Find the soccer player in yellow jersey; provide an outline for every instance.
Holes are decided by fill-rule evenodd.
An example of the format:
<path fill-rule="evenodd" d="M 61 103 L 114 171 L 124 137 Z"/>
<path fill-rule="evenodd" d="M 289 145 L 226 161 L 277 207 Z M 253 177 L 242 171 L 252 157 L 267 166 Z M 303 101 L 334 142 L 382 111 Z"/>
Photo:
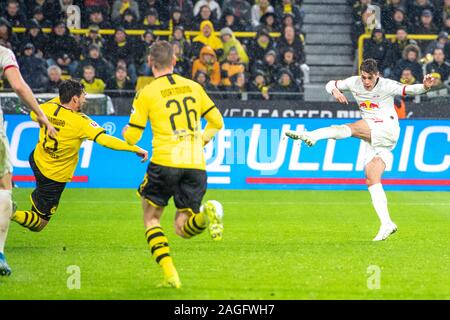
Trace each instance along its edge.
<path fill-rule="evenodd" d="M 145 235 L 155 261 L 161 266 L 164 274 L 163 286 L 179 288 L 181 283 L 169 252 L 169 245 L 160 223 L 160 218 L 169 199 L 173 196 L 176 208 L 175 227 L 177 234 L 184 238 L 189 238 L 202 232 L 208 227 L 213 240 L 221 240 L 223 228 L 221 217 L 221 207 L 210 201 L 201 206 L 202 199 L 206 191 L 207 181 L 203 148 L 223 126 L 223 117 L 200 84 L 172 73 L 176 62 L 172 47 L 167 41 L 157 41 L 150 47 L 148 62 L 156 79 L 138 92 L 135 97 L 128 127 L 124 128 L 123 134 L 126 141 L 133 145 L 139 141 L 149 120 L 153 134 L 152 149 L 152 158 L 143 181 L 137 191 L 141 197 L 144 214 Z M 201 130 L 201 116 L 208 120 L 203 134 Z"/>
<path fill-rule="evenodd" d="M 11 219 L 32 231 L 41 231 L 48 223 L 50 219 L 55 213 L 62 193 L 67 183 L 71 181 L 78 162 L 79 152 L 82 143 L 86 138 L 111 149 L 134 152 L 146 161 L 148 157 L 148 152 L 136 146 L 131 146 L 122 140 L 106 134 L 104 129 L 91 119 L 80 111 L 85 101 L 85 94 L 83 85 L 73 80 L 69 80 L 62 83 L 59 88 L 59 96 L 41 105 L 43 111 L 59 133 L 56 137 L 49 137 L 46 127 L 40 129 L 39 140 L 35 148 L 29 156 L 29 161 L 36 179 L 37 186 L 30 196 L 32 206 L 30 211 L 16 211 Z M 31 112 L 31 118 L 36 121 L 36 115 Z"/>

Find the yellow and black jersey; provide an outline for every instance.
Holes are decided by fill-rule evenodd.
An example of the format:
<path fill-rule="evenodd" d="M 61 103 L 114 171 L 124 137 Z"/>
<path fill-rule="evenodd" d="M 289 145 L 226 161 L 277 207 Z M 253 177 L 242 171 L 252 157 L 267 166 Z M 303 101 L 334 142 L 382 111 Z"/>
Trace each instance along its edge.
<path fill-rule="evenodd" d="M 137 93 L 133 103 L 133 107 L 128 126 L 144 130 L 149 119 L 153 136 L 151 162 L 163 166 L 206 170 L 203 150 L 205 137 L 201 130 L 201 117 L 205 117 L 209 125 L 213 122 L 218 129 L 222 128 L 223 121 L 220 112 L 201 86 L 195 82 L 175 74 L 169 74 L 157 78 Z M 138 141 L 129 138 L 125 133 L 125 138 L 128 142 L 133 144 Z"/>
<path fill-rule="evenodd" d="M 56 139 L 48 136 L 46 127 L 41 127 L 39 135 L 39 139 L 34 152 L 34 159 L 41 172 L 48 178 L 58 182 L 70 182 L 77 165 L 79 156 L 79 152 L 82 142 L 86 139 L 95 141 L 98 136 L 106 131 L 94 121 L 84 114 L 70 110 L 62 106 L 58 97 L 57 97 L 41 105 L 43 111 L 49 119 L 50 123 L 54 126 L 58 133 Z M 36 122 L 36 115 L 32 111 L 31 118 Z"/>

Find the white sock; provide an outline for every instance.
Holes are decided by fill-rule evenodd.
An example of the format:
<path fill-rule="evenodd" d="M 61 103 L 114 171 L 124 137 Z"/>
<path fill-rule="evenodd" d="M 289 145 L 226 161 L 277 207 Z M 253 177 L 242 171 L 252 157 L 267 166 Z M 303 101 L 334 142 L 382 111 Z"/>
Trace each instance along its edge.
<path fill-rule="evenodd" d="M 333 125 L 333 126 L 322 128 L 309 132 L 308 133 L 309 136 L 315 140 L 330 139 L 343 139 L 351 137 L 352 133 L 351 129 L 349 126 L 345 125 Z"/>
<path fill-rule="evenodd" d="M 389 224 L 387 223 L 392 223 L 392 221 L 389 214 L 387 202 L 387 198 L 381 183 L 378 183 L 368 187 L 372 200 L 373 205 L 382 225 Z"/>
<path fill-rule="evenodd" d="M 12 201 L 11 196 L 12 194 L 11 190 L 0 190 L 0 253 L 3 253 L 9 227 L 11 217 L 12 213 Z"/>

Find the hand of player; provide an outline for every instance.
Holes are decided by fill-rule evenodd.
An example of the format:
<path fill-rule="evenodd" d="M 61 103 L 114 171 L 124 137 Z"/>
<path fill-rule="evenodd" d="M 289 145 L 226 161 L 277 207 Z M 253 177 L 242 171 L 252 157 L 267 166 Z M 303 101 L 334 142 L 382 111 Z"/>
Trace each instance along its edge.
<path fill-rule="evenodd" d="M 436 80 L 431 74 L 428 74 L 424 77 L 423 82 L 424 88 L 427 90 L 431 89 L 431 87 L 433 87 L 435 83 L 435 79 Z"/>
<path fill-rule="evenodd" d="M 332 93 L 334 97 L 337 101 L 337 102 L 342 103 L 348 104 L 348 101 L 344 94 L 341 92 L 336 88 L 334 89 L 333 89 Z"/>
<path fill-rule="evenodd" d="M 138 149 L 139 150 L 135 151 L 136 155 L 142 158 L 141 162 L 143 163 L 147 161 L 148 159 L 148 151 L 144 149 L 138 147 Z"/>
<path fill-rule="evenodd" d="M 47 118 L 43 113 L 41 116 L 37 115 L 36 118 L 40 126 L 45 126 L 47 129 L 47 135 L 53 138 L 56 138 L 57 136 L 57 132 L 55 128 L 51 125 Z"/>

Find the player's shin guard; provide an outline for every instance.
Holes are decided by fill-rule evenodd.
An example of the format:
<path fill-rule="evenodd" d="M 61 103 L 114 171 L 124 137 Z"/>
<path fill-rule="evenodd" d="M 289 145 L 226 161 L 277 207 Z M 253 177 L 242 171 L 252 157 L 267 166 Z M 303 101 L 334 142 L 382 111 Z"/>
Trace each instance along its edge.
<path fill-rule="evenodd" d="M 373 205 L 382 225 L 386 225 L 387 224 L 392 223 L 392 221 L 389 214 L 387 202 L 387 198 L 381 183 L 377 183 L 368 187 L 372 200 Z"/>
<path fill-rule="evenodd" d="M 12 211 L 12 201 L 11 197 L 12 193 L 11 190 L 0 190 L 0 253 L 3 253 L 9 227 Z"/>
<path fill-rule="evenodd" d="M 178 275 L 173 263 L 173 261 L 170 255 L 170 251 L 168 242 L 167 238 L 164 234 L 162 227 L 158 225 L 150 228 L 146 230 L 145 236 L 150 248 L 154 259 L 161 267 L 163 271 L 165 279 L 170 279 L 174 277 L 178 278 Z"/>
<path fill-rule="evenodd" d="M 41 223 L 41 219 L 38 213 L 35 212 L 30 210 L 31 211 L 18 211 L 17 210 L 11 219 L 24 227 L 29 229 L 31 231 L 40 231 L 39 227 Z"/>
<path fill-rule="evenodd" d="M 192 214 L 182 227 L 183 235 L 184 238 L 190 238 L 196 235 L 200 234 L 206 229 L 207 225 L 206 217 L 203 213 L 200 213 L 196 214 Z"/>
<path fill-rule="evenodd" d="M 331 125 L 333 126 L 318 129 L 310 132 L 308 132 L 308 135 L 315 140 L 330 139 L 343 139 L 351 137 L 352 133 L 351 129 L 349 126 L 345 125 Z"/>

